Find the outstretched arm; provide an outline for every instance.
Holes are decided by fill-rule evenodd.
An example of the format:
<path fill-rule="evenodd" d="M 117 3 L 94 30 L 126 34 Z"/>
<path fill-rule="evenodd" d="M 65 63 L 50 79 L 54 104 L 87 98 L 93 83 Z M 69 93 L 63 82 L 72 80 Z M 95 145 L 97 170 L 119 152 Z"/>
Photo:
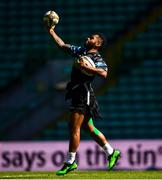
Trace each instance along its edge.
<path fill-rule="evenodd" d="M 64 42 L 56 33 L 54 29 L 55 28 L 50 28 L 49 31 L 50 35 L 51 35 L 58 46 L 62 48 L 68 48 L 69 46 L 69 45 L 64 43 Z"/>

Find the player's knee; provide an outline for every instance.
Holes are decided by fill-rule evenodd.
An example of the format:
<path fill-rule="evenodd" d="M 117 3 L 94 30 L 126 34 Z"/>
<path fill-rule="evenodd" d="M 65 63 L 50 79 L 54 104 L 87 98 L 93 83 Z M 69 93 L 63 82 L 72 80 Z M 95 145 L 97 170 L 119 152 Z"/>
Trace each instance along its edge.
<path fill-rule="evenodd" d="M 72 134 L 76 134 L 80 132 L 80 126 L 76 125 L 71 125 L 73 126 L 69 126 L 70 133 Z"/>
<path fill-rule="evenodd" d="M 88 124 L 88 129 L 91 135 L 95 135 L 93 134 L 98 135 L 100 134 L 100 132 L 94 125 Z"/>
<path fill-rule="evenodd" d="M 80 129 L 75 127 L 71 127 L 70 130 L 71 133 L 76 133 L 80 131 Z"/>
<path fill-rule="evenodd" d="M 101 132 L 95 127 L 94 126 L 94 130 L 93 130 L 95 135 L 97 135 L 98 136 Z"/>

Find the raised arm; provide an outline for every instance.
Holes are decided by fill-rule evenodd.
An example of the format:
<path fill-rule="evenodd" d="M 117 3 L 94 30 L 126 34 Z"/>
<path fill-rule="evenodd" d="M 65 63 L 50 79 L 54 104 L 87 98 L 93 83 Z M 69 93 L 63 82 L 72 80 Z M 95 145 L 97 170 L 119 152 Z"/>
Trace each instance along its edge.
<path fill-rule="evenodd" d="M 56 33 L 54 28 L 50 28 L 49 31 L 50 35 L 51 35 L 58 46 L 62 48 L 68 48 L 69 46 L 69 45 L 64 43 L 64 42 Z"/>

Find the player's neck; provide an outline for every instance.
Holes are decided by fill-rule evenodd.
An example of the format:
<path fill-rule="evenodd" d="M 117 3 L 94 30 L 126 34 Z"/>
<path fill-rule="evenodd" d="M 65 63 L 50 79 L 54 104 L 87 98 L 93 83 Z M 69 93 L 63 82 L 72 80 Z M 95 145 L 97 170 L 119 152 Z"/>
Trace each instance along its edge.
<path fill-rule="evenodd" d="M 88 53 L 95 53 L 99 51 L 96 49 L 91 49 L 86 52 Z"/>

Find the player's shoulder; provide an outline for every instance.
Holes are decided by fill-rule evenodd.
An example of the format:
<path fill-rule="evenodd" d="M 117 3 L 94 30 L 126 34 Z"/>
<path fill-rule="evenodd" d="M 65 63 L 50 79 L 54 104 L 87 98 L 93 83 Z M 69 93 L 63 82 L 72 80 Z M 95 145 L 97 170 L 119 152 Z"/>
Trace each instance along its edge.
<path fill-rule="evenodd" d="M 90 57 L 92 59 L 94 60 L 92 61 L 102 60 L 102 56 L 97 52 L 93 53 L 95 52 L 88 52 L 86 55 Z"/>
<path fill-rule="evenodd" d="M 103 58 L 99 52 L 97 52 L 93 54 L 93 60 L 95 63 L 99 63 L 98 62 L 106 64 Z"/>

